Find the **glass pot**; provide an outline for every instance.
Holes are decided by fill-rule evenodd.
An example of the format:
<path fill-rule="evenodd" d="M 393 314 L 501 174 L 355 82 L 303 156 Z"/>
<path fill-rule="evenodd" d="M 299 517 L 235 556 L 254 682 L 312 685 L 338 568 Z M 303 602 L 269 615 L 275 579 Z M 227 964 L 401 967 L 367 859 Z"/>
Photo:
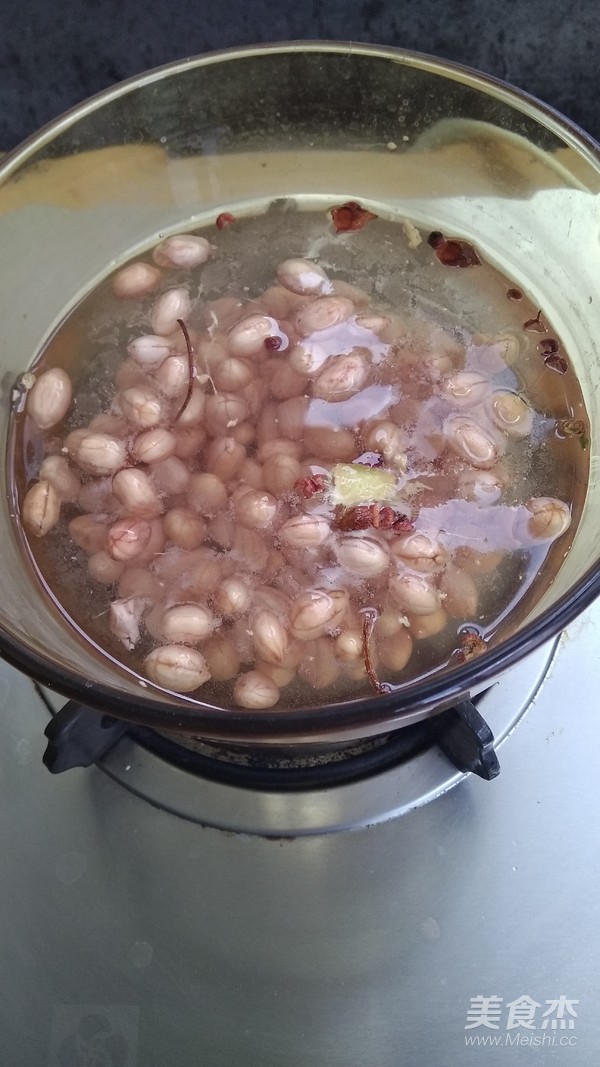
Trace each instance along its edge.
<path fill-rule="evenodd" d="M 529 612 L 485 655 L 389 694 L 362 695 L 338 703 L 272 711 L 224 709 L 141 685 L 136 677 L 85 645 L 45 599 L 21 555 L 11 524 L 5 471 L 2 497 L 3 595 L 0 604 L 0 649 L 4 657 L 33 678 L 84 704 L 148 726 L 215 739 L 270 742 L 323 742 L 375 735 L 431 715 L 478 691 L 569 623 L 600 591 L 600 488 L 595 452 L 600 416 L 600 295 L 600 158 L 597 146 L 578 129 L 539 102 L 489 77 L 425 56 L 370 46 L 306 42 L 236 50 L 181 62 L 120 84 L 66 114 L 8 156 L 0 170 L 0 355 L 2 366 L 2 429 L 6 436 L 13 384 L 63 317 L 100 278 L 155 236 L 196 226 L 224 211 L 253 212 L 279 197 L 377 201 L 425 226 L 480 242 L 489 260 L 526 291 L 537 306 L 548 308 L 580 380 L 590 420 L 591 453 L 588 493 L 572 547 L 556 577 Z"/>

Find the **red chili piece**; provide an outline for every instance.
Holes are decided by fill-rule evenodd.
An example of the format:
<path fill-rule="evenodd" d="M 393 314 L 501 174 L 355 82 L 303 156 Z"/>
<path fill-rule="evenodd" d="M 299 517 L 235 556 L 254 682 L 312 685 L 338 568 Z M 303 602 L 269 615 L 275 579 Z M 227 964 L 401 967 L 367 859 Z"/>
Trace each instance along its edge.
<path fill-rule="evenodd" d="M 372 505 L 362 505 L 351 507 L 337 507 L 334 522 L 334 526 L 341 531 L 353 531 L 371 528 L 373 524 Z"/>
<path fill-rule="evenodd" d="M 454 655 L 457 661 L 461 663 L 467 662 L 484 653 L 487 648 L 486 642 L 477 634 L 470 632 L 462 634 L 460 638 L 462 648 L 455 650 Z"/>
<path fill-rule="evenodd" d="M 434 231 L 427 238 L 428 243 L 433 249 L 440 262 L 446 266 L 463 268 L 475 265 L 480 265 L 481 261 L 477 253 L 471 244 L 463 240 L 446 239 L 440 231 Z"/>
<path fill-rule="evenodd" d="M 395 532 L 401 533 L 406 532 L 410 532 L 414 530 L 414 523 L 405 515 L 398 515 L 393 523 L 392 528 Z"/>
<path fill-rule="evenodd" d="M 527 320 L 523 325 L 523 329 L 532 332 L 543 333 L 547 333 L 547 328 L 541 317 L 541 310 L 539 310 L 536 317 L 533 319 Z"/>
<path fill-rule="evenodd" d="M 544 356 L 555 354 L 559 348 L 559 344 L 557 340 L 553 338 L 548 338 L 543 340 L 538 344 L 538 348 Z"/>
<path fill-rule="evenodd" d="M 358 202 L 350 201 L 331 209 L 331 216 L 336 233 L 360 230 L 370 221 L 375 219 L 379 216 L 363 208 Z"/>
<path fill-rule="evenodd" d="M 337 507 L 333 526 L 342 531 L 353 531 L 371 528 L 386 530 L 393 530 L 397 532 L 409 532 L 415 527 L 410 519 L 405 515 L 388 506 L 382 507 L 377 503 L 369 505 L 361 505 L 350 507 Z"/>
<path fill-rule="evenodd" d="M 568 365 L 566 360 L 558 354 L 549 354 L 544 357 L 544 364 L 551 369 L 556 372 L 564 375 L 568 369 Z"/>
<path fill-rule="evenodd" d="M 322 491 L 328 486 L 328 478 L 324 475 L 317 474 L 310 476 L 306 476 L 297 480 L 294 485 L 294 489 L 305 498 L 309 499 L 317 493 Z"/>
<path fill-rule="evenodd" d="M 235 217 L 233 214 L 226 212 L 222 212 L 216 219 L 216 225 L 218 229 L 222 229 L 236 221 Z"/>
<path fill-rule="evenodd" d="M 396 528 L 398 522 L 407 521 L 405 516 L 398 517 L 397 513 L 391 507 L 387 506 L 375 510 L 373 524 L 375 528 L 387 530 Z"/>
<path fill-rule="evenodd" d="M 264 347 L 268 350 L 273 350 L 275 351 L 280 349 L 282 344 L 282 338 L 278 336 L 269 336 L 264 339 Z"/>

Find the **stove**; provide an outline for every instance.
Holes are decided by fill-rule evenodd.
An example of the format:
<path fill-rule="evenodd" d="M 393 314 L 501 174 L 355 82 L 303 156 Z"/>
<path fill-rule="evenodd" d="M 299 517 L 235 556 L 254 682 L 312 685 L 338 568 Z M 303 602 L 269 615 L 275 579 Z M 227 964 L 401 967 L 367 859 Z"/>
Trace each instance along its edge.
<path fill-rule="evenodd" d="M 4 816 L 2 850 L 3 996 L 0 1008 L 1 1062 L 9 1067 L 187 1067 L 199 1063 L 222 1067 L 454 1067 L 458 1064 L 529 1063 L 533 1048 L 544 1049 L 543 1063 L 595 1065 L 600 1054 L 597 1000 L 600 975 L 600 926 L 593 888 L 600 877 L 594 830 L 600 798 L 596 693 L 600 685 L 600 601 L 553 643 L 527 659 L 479 698 L 478 709 L 493 731 L 502 773 L 490 781 L 458 771 L 432 737 L 345 782 L 305 783 L 291 792 L 270 783 L 201 775 L 198 766 L 146 734 L 126 731 L 93 766 L 52 776 L 42 763 L 50 714 L 64 703 L 4 664 L 0 668 L 4 742 L 0 762 Z"/>

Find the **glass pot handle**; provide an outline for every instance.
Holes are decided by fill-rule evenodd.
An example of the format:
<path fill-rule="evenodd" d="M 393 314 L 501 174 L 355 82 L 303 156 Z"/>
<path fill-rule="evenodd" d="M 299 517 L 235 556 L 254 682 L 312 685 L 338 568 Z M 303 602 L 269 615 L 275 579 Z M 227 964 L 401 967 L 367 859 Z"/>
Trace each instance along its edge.
<path fill-rule="evenodd" d="M 70 700 L 54 716 L 48 724 L 44 732 L 49 741 L 43 756 L 44 765 L 54 774 L 78 767 L 89 767 L 98 761 L 129 729 L 130 724 L 84 706 Z"/>
<path fill-rule="evenodd" d="M 444 753 L 458 769 L 464 772 L 471 772 L 486 780 L 494 779 L 500 773 L 500 765 L 494 749 L 494 737 L 492 731 L 471 700 L 467 699 L 455 705 L 444 714 L 442 727 L 436 741 Z"/>

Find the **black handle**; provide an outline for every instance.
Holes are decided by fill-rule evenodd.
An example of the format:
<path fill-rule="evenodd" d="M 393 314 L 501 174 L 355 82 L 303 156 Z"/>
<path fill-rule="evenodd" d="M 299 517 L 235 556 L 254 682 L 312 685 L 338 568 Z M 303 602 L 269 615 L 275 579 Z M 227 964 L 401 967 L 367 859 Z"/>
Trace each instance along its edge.
<path fill-rule="evenodd" d="M 51 719 L 44 732 L 49 741 L 43 759 L 45 766 L 55 774 L 77 767 L 88 767 L 98 762 L 130 729 L 130 724 L 74 702 L 69 702 Z M 487 781 L 499 775 L 500 767 L 494 748 L 494 738 L 491 730 L 471 700 L 465 700 L 442 714 L 443 723 L 435 739 L 444 753 L 460 771 L 474 773 Z"/>
<path fill-rule="evenodd" d="M 444 721 L 437 739 L 438 744 L 444 753 L 458 769 L 464 772 L 469 771 L 486 780 L 494 779 L 500 772 L 500 765 L 494 749 L 494 736 L 489 726 L 480 714 L 472 701 L 467 699 L 455 705 L 444 714 Z"/>
<path fill-rule="evenodd" d="M 55 774 L 77 767 L 89 767 L 105 755 L 128 730 L 130 724 L 71 701 L 61 708 L 48 724 L 44 732 L 49 741 L 43 756 L 43 762 L 50 771 Z"/>

